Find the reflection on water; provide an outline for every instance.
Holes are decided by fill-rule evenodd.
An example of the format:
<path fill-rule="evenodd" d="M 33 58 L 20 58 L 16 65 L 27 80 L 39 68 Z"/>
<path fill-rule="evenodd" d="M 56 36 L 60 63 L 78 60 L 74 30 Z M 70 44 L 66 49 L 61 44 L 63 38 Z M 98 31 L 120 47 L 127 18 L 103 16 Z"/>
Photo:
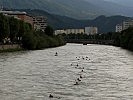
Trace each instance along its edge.
<path fill-rule="evenodd" d="M 56 48 L 34 51 L 27 51 L 11 53 L 1 53 L 0 56 L 0 100 L 52 100 L 50 99 L 56 100 L 60 99 L 61 100 L 133 100 L 133 53 L 116 47 L 111 46 L 95 45 L 66 44 L 68 45 Z M 54 98 L 49 98 L 49 94 L 53 94 Z M 58 56 L 54 56 L 56 52 L 58 52 Z M 74 85 L 76 81 L 78 82 L 78 85 Z M 82 81 L 77 80 L 78 77 Z"/>

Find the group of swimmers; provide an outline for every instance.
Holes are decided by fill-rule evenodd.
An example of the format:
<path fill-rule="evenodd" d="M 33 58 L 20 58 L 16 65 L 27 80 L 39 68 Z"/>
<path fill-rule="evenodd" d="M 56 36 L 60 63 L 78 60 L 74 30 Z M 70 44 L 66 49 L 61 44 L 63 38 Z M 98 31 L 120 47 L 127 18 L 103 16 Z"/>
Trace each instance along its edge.
<path fill-rule="evenodd" d="M 79 84 L 82 80 L 83 76 L 81 74 L 78 79 L 77 77 L 75 84 L 73 85 L 79 85 Z M 75 68 L 80 69 L 82 69 L 81 72 L 84 72 L 84 67 L 79 67 L 79 64 L 77 63 Z M 88 60 L 88 59 L 87 55 L 86 57 L 76 57 L 78 61 L 79 59 L 80 61 L 80 58 L 84 60 Z M 51 94 L 50 93 L 49 98 L 53 98 L 55 97 Z M 58 53 L 56 52 L 55 56 L 58 56 Z M 73 64 L 70 65 L 73 66 Z M 89 60 L 90 60 L 90 59 L 89 58 Z"/>

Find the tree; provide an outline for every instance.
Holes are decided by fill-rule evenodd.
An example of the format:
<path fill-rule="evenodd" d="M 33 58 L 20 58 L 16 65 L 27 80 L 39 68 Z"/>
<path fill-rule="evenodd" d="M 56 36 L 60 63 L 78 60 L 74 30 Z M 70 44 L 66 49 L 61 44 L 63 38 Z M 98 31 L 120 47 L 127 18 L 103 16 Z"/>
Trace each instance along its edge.
<path fill-rule="evenodd" d="M 17 34 L 18 34 L 19 30 L 19 24 L 18 20 L 13 17 L 11 17 L 10 19 L 9 17 L 9 21 L 10 31 L 10 38 L 12 42 L 14 42 Z"/>
<path fill-rule="evenodd" d="M 49 36 L 53 36 L 54 35 L 54 31 L 52 27 L 51 26 L 47 26 L 45 29 L 45 34 Z"/>
<path fill-rule="evenodd" d="M 36 49 L 37 43 L 37 37 L 35 37 L 35 35 L 31 32 L 27 32 L 29 33 L 24 34 L 22 39 L 22 43 L 23 45 L 22 46 L 27 49 L 32 50 Z"/>
<path fill-rule="evenodd" d="M 25 28 L 24 25 L 25 25 L 23 21 L 20 20 L 19 23 L 19 30 L 17 36 L 18 38 L 19 36 L 19 38 L 23 36 L 25 32 Z"/>
<path fill-rule="evenodd" d="M 9 34 L 9 22 L 8 18 L 4 16 L 1 14 L 0 15 L 0 40 L 2 43 L 4 39 L 7 38 L 8 38 Z"/>

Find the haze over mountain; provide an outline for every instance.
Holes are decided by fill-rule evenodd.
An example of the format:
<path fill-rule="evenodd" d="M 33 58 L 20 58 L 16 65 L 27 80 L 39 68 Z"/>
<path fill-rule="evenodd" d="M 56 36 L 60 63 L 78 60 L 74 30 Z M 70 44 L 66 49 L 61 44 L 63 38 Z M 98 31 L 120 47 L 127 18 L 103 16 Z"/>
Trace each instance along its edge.
<path fill-rule="evenodd" d="M 122 6 L 120 2 L 116 2 L 117 1 L 122 1 L 124 0 L 115 0 L 115 1 L 114 3 L 113 0 L 85 0 L 88 1 L 90 3 L 91 3 L 96 6 L 100 7 L 102 9 L 106 9 L 106 11 L 107 11 L 114 15 L 120 15 L 129 16 L 133 16 L 132 11 L 133 13 L 133 8 L 129 7 Z M 127 0 L 127 1 L 125 0 L 127 2 L 129 1 Z"/>
<path fill-rule="evenodd" d="M 127 7 L 132 7 L 133 9 L 133 0 L 107 0 L 105 1 L 110 1 L 115 3 L 123 5 Z"/>
<path fill-rule="evenodd" d="M 95 18 L 100 15 L 118 15 L 133 16 L 133 10 L 132 8 L 124 7 L 121 5 L 113 3 L 108 1 L 100 0 L 0 0 L 0 5 L 1 5 L 7 8 L 18 9 L 40 9 L 46 11 L 50 13 L 66 16 L 79 19 L 88 19 Z"/>
<path fill-rule="evenodd" d="M 55 30 L 58 29 L 76 28 L 83 28 L 89 26 L 94 26 L 98 27 L 98 32 L 100 33 L 115 32 L 115 26 L 119 23 L 123 22 L 124 20 L 128 20 L 132 18 L 121 16 L 113 16 L 109 17 L 103 16 L 103 15 L 96 18 L 92 20 L 79 20 L 68 17 L 58 15 L 52 14 L 49 13 L 42 10 L 32 10 L 26 9 L 24 10 L 25 9 L 19 11 L 25 11 L 29 13 L 30 15 L 37 16 L 46 16 L 48 20 L 48 24 L 50 24 Z"/>

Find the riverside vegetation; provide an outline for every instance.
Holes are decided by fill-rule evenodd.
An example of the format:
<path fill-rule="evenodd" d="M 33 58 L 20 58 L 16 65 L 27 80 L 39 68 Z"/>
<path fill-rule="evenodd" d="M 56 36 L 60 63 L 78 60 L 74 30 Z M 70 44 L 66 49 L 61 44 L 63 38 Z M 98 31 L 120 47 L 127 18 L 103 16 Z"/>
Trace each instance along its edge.
<path fill-rule="evenodd" d="M 91 41 L 95 43 L 95 41 L 107 41 L 105 40 L 110 41 L 112 41 L 112 43 L 108 45 L 112 45 L 124 48 L 125 49 L 127 49 L 133 51 L 133 27 L 131 27 L 127 29 L 122 31 L 121 33 L 111 32 L 104 34 L 89 35 L 83 34 L 70 34 L 68 35 L 64 34 L 62 35 L 66 41 L 73 41 L 73 42 L 75 41 L 80 43 L 80 41 Z M 103 44 L 107 44 L 105 43 L 103 42 Z"/>
<path fill-rule="evenodd" d="M 60 36 L 56 36 L 52 33 L 54 33 L 54 30 L 49 26 L 46 27 L 45 32 L 41 31 L 42 30 L 37 30 L 37 31 L 32 28 L 31 24 L 27 23 L 25 23 L 25 22 L 12 17 L 7 17 L 1 14 L 0 15 L 0 44 L 19 44 L 23 47 L 22 48 L 30 50 L 41 49 L 52 47 L 60 46 L 65 44 L 65 43 L 62 37 Z"/>

